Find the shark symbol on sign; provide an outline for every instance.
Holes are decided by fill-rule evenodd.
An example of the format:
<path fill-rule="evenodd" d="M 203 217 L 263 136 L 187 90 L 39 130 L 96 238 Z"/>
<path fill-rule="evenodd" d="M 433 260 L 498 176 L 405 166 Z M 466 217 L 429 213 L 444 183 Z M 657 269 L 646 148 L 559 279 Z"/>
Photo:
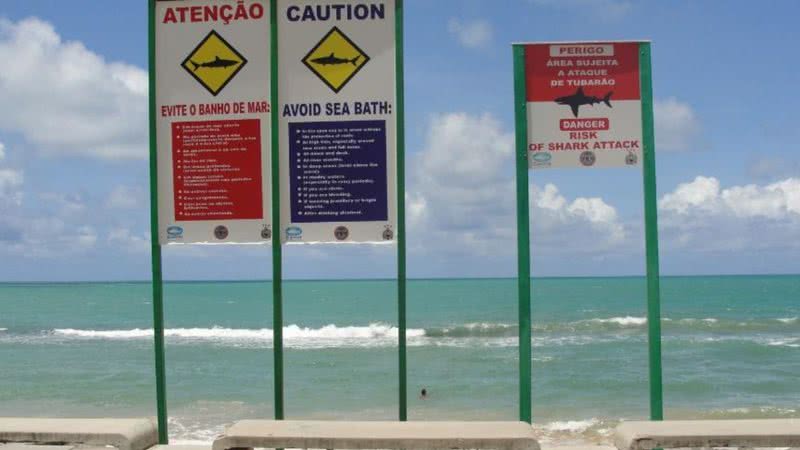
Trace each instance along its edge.
<path fill-rule="evenodd" d="M 603 98 L 585 95 L 582 87 L 579 87 L 575 94 L 568 96 L 557 97 L 554 101 L 560 105 L 569 105 L 574 116 L 578 118 L 579 112 L 579 107 L 585 105 L 593 106 L 598 103 L 605 103 L 610 108 L 612 108 L 610 101 L 613 91 L 608 92 Z"/>
<path fill-rule="evenodd" d="M 193 71 L 196 71 L 200 68 L 225 68 L 236 65 L 241 63 L 241 61 L 230 60 L 228 59 L 223 59 L 217 56 L 212 61 L 198 63 L 191 60 L 189 62 L 193 67 Z"/>
<path fill-rule="evenodd" d="M 357 62 L 361 57 L 361 55 L 357 55 L 357 56 L 351 59 L 345 59 L 336 57 L 333 52 L 329 54 L 331 55 L 316 58 L 310 60 L 310 62 L 321 65 L 331 65 L 352 64 L 353 66 L 357 66 Z"/>

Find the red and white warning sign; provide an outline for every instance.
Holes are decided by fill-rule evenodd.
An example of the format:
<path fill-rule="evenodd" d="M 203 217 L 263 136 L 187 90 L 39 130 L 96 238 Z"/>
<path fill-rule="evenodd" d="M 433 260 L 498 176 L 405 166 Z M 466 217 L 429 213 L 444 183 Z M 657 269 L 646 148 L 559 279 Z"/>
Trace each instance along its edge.
<path fill-rule="evenodd" d="M 529 168 L 537 169 L 550 168 L 635 167 L 640 164 L 642 152 L 642 118 L 638 42 L 618 43 L 554 43 L 530 44 L 525 46 L 526 94 L 527 107 Z"/>
<path fill-rule="evenodd" d="M 204 0 L 156 1 L 156 96 L 159 238 L 161 244 L 188 243 L 270 243 L 272 235 L 270 189 L 271 144 L 270 113 L 270 27 L 268 0 L 228 1 Z"/>

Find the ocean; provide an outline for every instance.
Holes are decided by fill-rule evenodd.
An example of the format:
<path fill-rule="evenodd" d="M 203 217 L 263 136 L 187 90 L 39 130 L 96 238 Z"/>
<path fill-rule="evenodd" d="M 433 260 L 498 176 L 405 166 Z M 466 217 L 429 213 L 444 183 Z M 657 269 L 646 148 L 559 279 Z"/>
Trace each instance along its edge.
<path fill-rule="evenodd" d="M 149 283 L 0 284 L 0 416 L 155 416 L 151 289 Z M 800 417 L 800 276 L 667 277 L 662 279 L 663 348 L 665 416 L 671 418 Z M 645 280 L 638 277 L 622 278 L 554 278 L 533 280 L 533 411 L 535 426 L 545 442 L 608 442 L 614 425 L 622 418 L 648 418 L 648 397 Z M 171 439 L 176 442 L 210 441 L 228 424 L 240 418 L 270 418 L 273 412 L 271 282 L 252 282 L 169 282 L 165 287 L 167 386 Z M 396 282 L 385 280 L 287 281 L 284 288 L 286 418 L 395 420 L 397 412 Z M 515 279 L 410 280 L 408 282 L 409 420 L 484 419 L 517 419 L 517 304 Z M 428 398 L 418 398 L 422 387 L 428 390 Z"/>

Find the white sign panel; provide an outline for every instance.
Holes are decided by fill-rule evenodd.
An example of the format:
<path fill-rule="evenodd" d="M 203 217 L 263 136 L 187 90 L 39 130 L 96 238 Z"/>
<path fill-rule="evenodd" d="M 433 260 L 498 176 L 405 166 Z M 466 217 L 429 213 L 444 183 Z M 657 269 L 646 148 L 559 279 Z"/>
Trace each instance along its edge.
<path fill-rule="evenodd" d="M 338 0 L 280 0 L 277 6 L 279 38 L 279 126 L 281 177 L 282 239 L 289 243 L 394 242 L 396 229 L 396 131 L 395 4 L 393 0 L 342 2 Z"/>
<path fill-rule="evenodd" d="M 156 92 L 159 240 L 161 244 L 188 243 L 269 243 L 271 238 L 270 163 L 270 29 L 269 2 L 265 0 L 228 1 L 208 0 L 185 0 L 181 1 L 158 1 L 156 5 Z"/>
<path fill-rule="evenodd" d="M 526 96 L 528 116 L 528 145 L 529 167 L 536 169 L 559 168 L 638 167 L 641 161 L 642 149 L 642 121 L 638 43 L 633 42 L 615 43 L 575 43 L 531 44 L 525 46 Z"/>

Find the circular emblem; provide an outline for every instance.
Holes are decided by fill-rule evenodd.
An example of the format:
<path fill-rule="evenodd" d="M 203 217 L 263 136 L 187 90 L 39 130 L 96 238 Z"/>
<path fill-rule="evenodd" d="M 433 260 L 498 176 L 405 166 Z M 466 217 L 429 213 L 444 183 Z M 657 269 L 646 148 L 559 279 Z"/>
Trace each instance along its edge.
<path fill-rule="evenodd" d="M 335 228 L 334 233 L 335 238 L 340 241 L 343 241 L 347 239 L 349 235 L 349 231 L 347 227 L 344 226 L 340 226 Z"/>
<path fill-rule="evenodd" d="M 387 228 L 383 231 L 382 235 L 383 239 L 389 241 L 389 240 L 393 240 L 394 234 L 392 229 L 388 228 Z"/>
<path fill-rule="evenodd" d="M 271 228 L 267 226 L 266 226 L 262 228 L 261 233 L 261 237 L 266 240 L 271 239 L 272 235 Z"/>
<path fill-rule="evenodd" d="M 590 151 L 585 151 L 580 154 L 579 159 L 582 165 L 587 166 L 591 166 L 595 164 L 596 158 L 594 152 Z"/>
<path fill-rule="evenodd" d="M 633 165 L 637 164 L 638 160 L 638 158 L 636 154 L 631 152 L 632 153 L 628 153 L 625 159 L 625 163 L 628 165 Z"/>
<path fill-rule="evenodd" d="M 229 231 L 225 226 L 219 225 L 221 226 L 217 226 L 214 230 L 214 235 L 217 239 L 222 240 L 226 239 L 228 237 Z"/>

